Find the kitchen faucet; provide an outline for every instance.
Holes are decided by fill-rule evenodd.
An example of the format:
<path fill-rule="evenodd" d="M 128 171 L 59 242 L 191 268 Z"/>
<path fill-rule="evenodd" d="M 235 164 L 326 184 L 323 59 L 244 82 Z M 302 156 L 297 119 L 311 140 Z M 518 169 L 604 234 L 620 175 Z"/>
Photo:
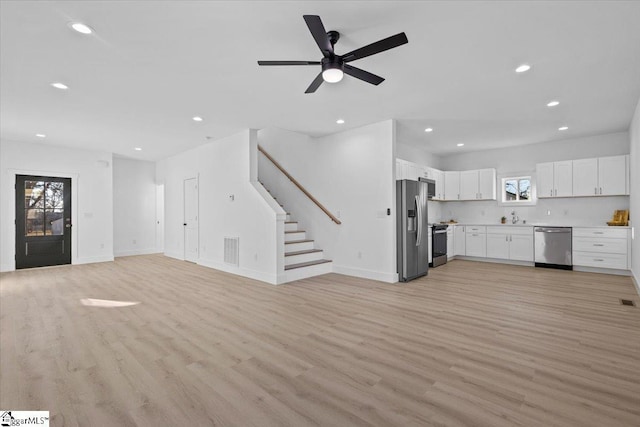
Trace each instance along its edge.
<path fill-rule="evenodd" d="M 512 224 L 516 224 L 519 220 L 519 217 L 517 216 L 515 211 L 513 211 L 511 212 L 512 218 Z"/>

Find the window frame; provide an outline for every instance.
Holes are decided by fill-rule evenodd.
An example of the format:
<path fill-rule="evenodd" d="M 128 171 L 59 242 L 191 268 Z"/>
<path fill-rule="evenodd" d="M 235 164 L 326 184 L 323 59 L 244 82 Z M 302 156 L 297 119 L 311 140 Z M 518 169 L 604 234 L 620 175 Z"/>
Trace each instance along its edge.
<path fill-rule="evenodd" d="M 520 173 L 514 173 L 502 174 L 497 176 L 497 187 L 499 190 L 497 196 L 497 201 L 500 206 L 535 206 L 537 203 L 536 178 L 535 173 L 529 172 L 524 172 Z M 518 182 L 523 179 L 529 179 L 531 188 L 530 192 L 531 196 L 529 200 L 506 200 L 505 187 L 506 181 L 513 180 L 517 180 Z"/>

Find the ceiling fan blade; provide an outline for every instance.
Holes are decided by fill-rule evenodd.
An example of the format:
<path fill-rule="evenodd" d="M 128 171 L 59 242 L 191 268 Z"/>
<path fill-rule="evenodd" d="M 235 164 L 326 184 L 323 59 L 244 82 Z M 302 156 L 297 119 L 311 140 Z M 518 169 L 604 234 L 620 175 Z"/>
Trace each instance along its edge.
<path fill-rule="evenodd" d="M 272 66 L 295 65 L 319 65 L 322 63 L 318 61 L 267 61 L 259 60 L 257 65 L 264 66 Z"/>
<path fill-rule="evenodd" d="M 334 53 L 333 47 L 327 35 L 327 32 L 319 16 L 315 15 L 302 15 L 310 31 L 318 46 L 326 58 Z"/>
<path fill-rule="evenodd" d="M 324 81 L 323 79 L 322 72 L 318 74 L 318 75 L 313 81 L 310 85 L 305 92 L 306 93 L 314 93 L 322 83 Z"/>
<path fill-rule="evenodd" d="M 385 79 L 381 77 L 361 69 L 345 64 L 344 67 L 344 73 L 345 73 L 359 79 L 374 85 L 378 85 L 384 81 Z"/>
<path fill-rule="evenodd" d="M 363 47 L 350 52 L 342 56 L 344 62 L 349 62 L 379 53 L 399 46 L 408 43 L 408 40 L 404 32 L 378 41 Z"/>

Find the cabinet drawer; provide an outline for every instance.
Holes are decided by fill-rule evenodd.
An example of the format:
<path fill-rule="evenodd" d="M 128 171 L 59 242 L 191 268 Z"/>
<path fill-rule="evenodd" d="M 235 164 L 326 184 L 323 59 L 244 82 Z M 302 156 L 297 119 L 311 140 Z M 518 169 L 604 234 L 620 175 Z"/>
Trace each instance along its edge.
<path fill-rule="evenodd" d="M 626 239 L 628 235 L 628 231 L 625 227 L 625 229 L 601 227 L 599 228 L 585 228 L 573 227 L 573 237 L 594 237 L 617 238 L 622 238 Z"/>
<path fill-rule="evenodd" d="M 603 268 L 608 268 L 626 270 L 627 268 L 627 254 L 597 254 L 588 252 L 574 251 L 573 254 L 573 264 L 577 266 L 581 266 Z"/>
<path fill-rule="evenodd" d="M 573 251 L 587 252 L 611 254 L 627 254 L 627 239 L 608 238 L 586 237 L 573 237 Z"/>
<path fill-rule="evenodd" d="M 486 226 L 471 226 L 469 225 L 465 227 L 465 231 L 468 235 L 469 233 L 476 234 L 480 233 L 482 234 L 486 233 Z"/>
<path fill-rule="evenodd" d="M 499 226 L 487 226 L 486 229 L 487 234 L 496 234 L 519 235 L 533 235 L 533 227 L 525 226 L 516 226 L 503 225 Z"/>

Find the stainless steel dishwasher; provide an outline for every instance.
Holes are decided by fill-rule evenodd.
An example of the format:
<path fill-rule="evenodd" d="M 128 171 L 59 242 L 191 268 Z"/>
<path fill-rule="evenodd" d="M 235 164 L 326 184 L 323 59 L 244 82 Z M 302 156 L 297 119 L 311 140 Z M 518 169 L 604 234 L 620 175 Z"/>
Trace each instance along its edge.
<path fill-rule="evenodd" d="M 534 227 L 535 266 L 539 267 L 554 268 L 572 270 L 572 227 Z"/>

